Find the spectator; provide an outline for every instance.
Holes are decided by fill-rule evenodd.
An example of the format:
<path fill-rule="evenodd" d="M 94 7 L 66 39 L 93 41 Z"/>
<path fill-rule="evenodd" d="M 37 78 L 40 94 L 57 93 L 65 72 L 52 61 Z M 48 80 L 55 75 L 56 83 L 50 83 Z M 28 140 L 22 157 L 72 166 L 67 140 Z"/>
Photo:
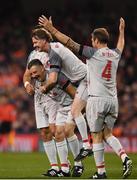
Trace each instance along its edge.
<path fill-rule="evenodd" d="M 15 131 L 13 127 L 13 123 L 16 121 L 16 117 L 17 111 L 15 106 L 9 102 L 8 95 L 4 93 L 1 93 L 0 96 L 0 134 L 6 134 L 8 139 L 9 147 L 9 149 L 13 149 L 14 147 L 14 139 Z"/>

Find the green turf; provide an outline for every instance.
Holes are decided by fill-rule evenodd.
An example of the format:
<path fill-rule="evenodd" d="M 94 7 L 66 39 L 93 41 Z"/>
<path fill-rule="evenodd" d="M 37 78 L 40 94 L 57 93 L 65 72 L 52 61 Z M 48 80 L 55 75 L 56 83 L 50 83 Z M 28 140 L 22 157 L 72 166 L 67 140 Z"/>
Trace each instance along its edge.
<path fill-rule="evenodd" d="M 8 178 L 13 179 L 17 178 L 34 179 L 39 179 L 43 178 L 45 179 L 47 177 L 42 177 L 41 174 L 43 172 L 49 168 L 48 161 L 45 154 L 43 153 L 0 153 L 0 178 Z M 119 179 L 122 177 L 121 174 L 121 170 L 122 168 L 120 159 L 114 154 L 107 154 L 106 152 L 105 156 L 107 173 L 109 179 Z M 83 161 L 85 169 L 84 173 L 81 178 L 89 178 L 95 171 L 95 166 L 94 162 L 93 157 L 88 158 Z M 137 154 L 130 154 L 130 156 L 133 161 L 133 168 L 132 175 L 129 177 L 132 179 L 137 179 Z"/>

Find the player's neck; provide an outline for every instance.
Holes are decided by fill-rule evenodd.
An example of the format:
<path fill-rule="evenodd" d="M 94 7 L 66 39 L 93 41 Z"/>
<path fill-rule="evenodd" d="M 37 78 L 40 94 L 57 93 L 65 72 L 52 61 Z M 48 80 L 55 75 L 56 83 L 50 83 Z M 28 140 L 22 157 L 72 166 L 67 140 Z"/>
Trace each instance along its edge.
<path fill-rule="evenodd" d="M 107 47 L 107 44 L 98 44 L 98 49 L 104 48 Z"/>

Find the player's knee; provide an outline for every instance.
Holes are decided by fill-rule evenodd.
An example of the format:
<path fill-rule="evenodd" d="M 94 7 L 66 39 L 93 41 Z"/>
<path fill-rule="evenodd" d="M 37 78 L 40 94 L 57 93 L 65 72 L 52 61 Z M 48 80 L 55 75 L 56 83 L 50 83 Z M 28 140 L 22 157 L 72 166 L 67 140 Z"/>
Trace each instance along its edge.
<path fill-rule="evenodd" d="M 103 131 L 103 136 L 105 141 L 106 140 L 110 137 L 112 136 L 112 130 L 106 127 L 105 127 Z"/>
<path fill-rule="evenodd" d="M 106 142 L 108 138 L 114 135 L 110 134 L 112 133 L 108 134 L 106 134 L 104 135 L 104 139 Z"/>
<path fill-rule="evenodd" d="M 97 133 L 92 133 L 93 144 L 94 143 L 102 143 L 103 141 L 103 133 L 101 132 L 95 132 Z"/>
<path fill-rule="evenodd" d="M 74 131 L 70 131 L 72 132 L 65 132 L 65 137 L 67 138 L 71 137 L 75 134 Z"/>
<path fill-rule="evenodd" d="M 56 129 L 55 136 L 56 141 L 59 142 L 64 140 L 65 136 L 64 130 L 63 132 L 62 129 Z"/>
<path fill-rule="evenodd" d="M 51 126 L 49 127 L 51 132 L 54 137 L 55 135 L 56 127 L 55 126 Z"/>
<path fill-rule="evenodd" d="M 42 140 L 45 142 L 52 140 L 52 134 L 49 128 L 41 128 L 40 131 L 40 135 Z"/>
<path fill-rule="evenodd" d="M 73 123 L 72 125 L 70 124 L 66 126 L 65 129 L 65 137 L 68 138 L 74 135 L 74 131 L 75 127 Z"/>

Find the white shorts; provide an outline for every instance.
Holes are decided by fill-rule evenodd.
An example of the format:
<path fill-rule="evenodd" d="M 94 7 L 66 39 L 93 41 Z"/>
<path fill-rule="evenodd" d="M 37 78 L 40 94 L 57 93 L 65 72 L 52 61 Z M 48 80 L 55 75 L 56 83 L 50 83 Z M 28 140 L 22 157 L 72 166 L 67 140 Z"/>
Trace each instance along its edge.
<path fill-rule="evenodd" d="M 50 97 L 49 101 L 42 103 L 41 104 L 35 103 L 35 113 L 36 121 L 36 125 L 38 129 L 41 128 L 45 127 L 49 127 L 49 124 L 55 124 L 56 117 L 58 108 L 59 107 L 58 103 L 53 100 Z"/>
<path fill-rule="evenodd" d="M 118 115 L 118 102 L 116 98 L 112 98 L 94 97 L 89 97 L 88 101 L 87 102 L 86 112 L 87 120 L 89 127 L 91 132 L 97 132 L 101 131 L 104 127 L 104 124 L 106 124 L 108 128 L 113 128 L 113 127 Z"/>
<path fill-rule="evenodd" d="M 64 126 L 65 124 L 65 123 L 69 122 L 67 123 L 71 123 L 72 122 L 73 124 L 73 119 L 70 112 L 71 110 L 71 105 L 69 106 L 64 106 L 66 107 L 60 106 L 57 112 L 56 121 L 56 125 Z"/>
<path fill-rule="evenodd" d="M 87 77 L 86 77 L 82 80 L 81 81 L 76 91 L 76 95 L 75 96 L 85 101 L 87 101 L 88 97 L 87 83 Z"/>

